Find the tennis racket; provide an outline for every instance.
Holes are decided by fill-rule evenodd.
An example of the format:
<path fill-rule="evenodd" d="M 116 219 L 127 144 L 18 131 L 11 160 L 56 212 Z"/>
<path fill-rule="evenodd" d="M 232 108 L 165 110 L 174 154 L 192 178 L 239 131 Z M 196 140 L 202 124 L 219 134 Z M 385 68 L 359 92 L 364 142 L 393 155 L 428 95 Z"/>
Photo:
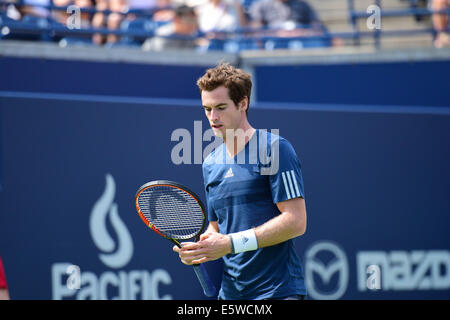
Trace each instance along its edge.
<path fill-rule="evenodd" d="M 136 194 L 135 203 L 138 214 L 145 224 L 158 234 L 169 240 L 181 248 L 181 240 L 193 239 L 197 241 L 205 225 L 205 212 L 203 204 L 197 195 L 186 187 L 178 183 L 165 180 L 159 180 L 147 183 L 140 187 Z M 193 265 L 194 270 L 206 296 L 211 297 L 216 294 L 216 289 L 212 283 L 203 265 Z"/>

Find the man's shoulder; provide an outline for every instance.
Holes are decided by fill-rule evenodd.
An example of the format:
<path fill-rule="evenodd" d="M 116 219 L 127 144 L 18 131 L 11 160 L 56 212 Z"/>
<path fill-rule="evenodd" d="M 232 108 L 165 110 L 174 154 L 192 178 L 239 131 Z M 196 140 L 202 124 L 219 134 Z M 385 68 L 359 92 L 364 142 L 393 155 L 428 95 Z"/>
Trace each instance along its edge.
<path fill-rule="evenodd" d="M 279 131 L 277 130 L 273 130 L 259 129 L 258 132 L 260 136 L 259 138 L 261 139 L 261 137 L 266 139 L 267 143 L 271 146 L 278 145 L 289 146 L 291 145 L 289 141 L 285 138 L 284 137 L 279 135 Z"/>
<path fill-rule="evenodd" d="M 277 129 L 275 132 L 271 131 L 260 130 L 260 135 L 266 134 L 266 141 L 265 145 L 266 151 L 259 150 L 261 156 L 268 157 L 275 161 L 278 161 L 297 158 L 297 154 L 292 144 L 285 138 L 279 135 Z"/>

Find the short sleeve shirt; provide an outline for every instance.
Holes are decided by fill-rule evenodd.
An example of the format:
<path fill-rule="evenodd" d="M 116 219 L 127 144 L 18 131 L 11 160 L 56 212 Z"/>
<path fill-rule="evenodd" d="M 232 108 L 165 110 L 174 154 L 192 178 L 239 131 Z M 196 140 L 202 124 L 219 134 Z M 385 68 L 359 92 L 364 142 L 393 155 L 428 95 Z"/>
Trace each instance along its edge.
<path fill-rule="evenodd" d="M 227 234 L 246 230 L 260 225 L 280 214 L 276 203 L 299 197 L 305 198 L 300 162 L 291 144 L 282 137 L 263 130 L 257 130 L 240 153 L 231 159 L 227 153 L 224 144 L 213 150 L 203 163 L 203 172 L 209 221 L 217 221 L 220 233 Z M 261 299 L 282 297 L 297 294 L 306 294 L 302 266 L 300 260 L 295 251 L 293 238 L 280 244 L 251 251 L 223 256 L 224 272 L 219 298 L 226 299 Z"/>

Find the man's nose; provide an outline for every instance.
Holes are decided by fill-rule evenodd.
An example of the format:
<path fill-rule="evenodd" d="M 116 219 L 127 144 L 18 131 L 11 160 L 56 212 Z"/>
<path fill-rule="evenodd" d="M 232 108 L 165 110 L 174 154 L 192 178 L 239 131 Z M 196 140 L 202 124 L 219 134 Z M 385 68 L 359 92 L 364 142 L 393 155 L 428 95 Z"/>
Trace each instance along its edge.
<path fill-rule="evenodd" d="M 217 110 L 213 108 L 212 107 L 211 114 L 211 118 L 210 116 L 211 121 L 218 121 L 219 119 L 219 115 Z"/>

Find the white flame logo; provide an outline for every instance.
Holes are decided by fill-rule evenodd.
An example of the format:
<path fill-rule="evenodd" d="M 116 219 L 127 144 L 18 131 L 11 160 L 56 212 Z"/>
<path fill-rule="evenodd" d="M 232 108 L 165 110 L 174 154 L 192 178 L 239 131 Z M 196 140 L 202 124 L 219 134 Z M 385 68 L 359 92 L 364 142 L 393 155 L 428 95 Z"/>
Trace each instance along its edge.
<path fill-rule="evenodd" d="M 104 264 L 112 268 L 120 268 L 126 265 L 131 259 L 133 252 L 133 244 L 131 236 L 123 221 L 119 217 L 117 204 L 113 202 L 116 189 L 114 179 L 111 174 L 106 174 L 106 186 L 102 195 L 93 206 L 90 218 L 90 229 L 91 235 L 96 246 L 102 251 L 107 253 L 100 253 L 99 258 Z M 109 220 L 116 233 L 118 241 L 118 246 L 109 234 L 106 227 L 106 218 L 109 217 Z"/>

